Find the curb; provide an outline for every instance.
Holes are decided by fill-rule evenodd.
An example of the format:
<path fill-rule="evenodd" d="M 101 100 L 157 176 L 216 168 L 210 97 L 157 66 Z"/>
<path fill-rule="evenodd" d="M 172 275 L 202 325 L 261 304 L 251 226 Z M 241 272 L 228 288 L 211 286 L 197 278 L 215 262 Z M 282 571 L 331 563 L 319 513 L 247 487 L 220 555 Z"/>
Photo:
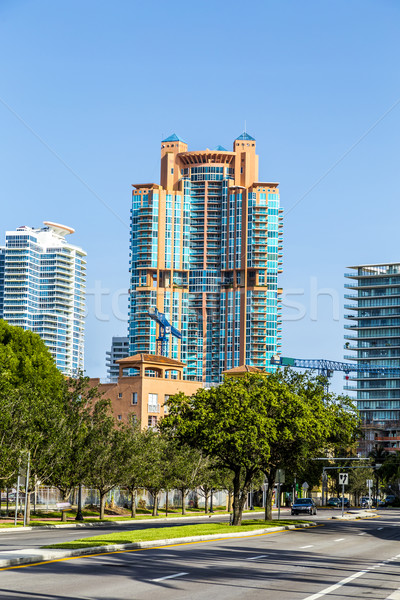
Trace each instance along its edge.
<path fill-rule="evenodd" d="M 333 516 L 332 519 L 339 520 L 354 520 L 366 518 L 373 518 L 379 515 L 378 514 L 378 513 L 374 511 L 361 511 L 357 512 L 349 512 L 342 516 L 341 515 Z"/>
<path fill-rule="evenodd" d="M 211 513 L 213 514 L 199 515 L 191 515 L 167 518 L 135 519 L 129 519 L 124 521 L 90 522 L 62 523 L 55 525 L 46 525 L 36 526 L 0 528 L 0 534 L 12 532 L 14 533 L 19 532 L 39 531 L 49 529 L 59 529 L 98 528 L 114 526 L 133 525 L 144 523 L 164 523 L 185 521 L 192 518 L 196 519 L 209 519 L 213 517 L 225 517 L 229 518 L 229 513 Z M 263 515 L 265 511 L 253 511 L 249 512 L 245 511 L 243 515 Z"/>
<path fill-rule="evenodd" d="M 158 548 L 166 546 L 191 543 L 196 542 L 217 540 L 233 538 L 248 537 L 287 530 L 293 530 L 301 528 L 308 528 L 314 525 L 308 524 L 290 525 L 266 528 L 250 531 L 233 533 L 215 534 L 167 539 L 151 541 L 135 542 L 124 544 L 119 544 L 99 546 L 69 550 L 42 550 L 34 551 L 30 550 L 10 552 L 8 558 L 0 559 L 0 569 L 15 566 L 54 561 L 69 558 L 81 556 L 83 557 L 88 556 L 112 552 L 118 552 L 126 550 Z"/>

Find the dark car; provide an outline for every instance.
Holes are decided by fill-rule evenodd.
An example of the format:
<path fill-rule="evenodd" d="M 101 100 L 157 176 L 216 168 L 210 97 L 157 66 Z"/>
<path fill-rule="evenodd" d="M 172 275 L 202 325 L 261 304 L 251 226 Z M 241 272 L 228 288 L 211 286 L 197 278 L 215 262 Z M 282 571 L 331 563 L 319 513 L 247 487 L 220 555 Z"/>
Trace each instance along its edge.
<path fill-rule="evenodd" d="M 348 508 L 349 506 L 350 508 L 350 503 L 349 499 L 345 497 L 344 500 L 344 507 Z M 339 507 L 343 506 L 342 505 L 342 498 L 339 498 Z"/>
<path fill-rule="evenodd" d="M 381 506 L 387 507 L 392 505 L 395 501 L 396 498 L 395 495 L 387 495 L 386 498 L 379 501 L 378 505 Z"/>
<path fill-rule="evenodd" d="M 291 508 L 291 515 L 297 515 L 303 513 L 313 515 L 317 515 L 317 510 L 315 502 L 310 498 L 302 498 L 300 499 L 296 499 Z"/>
<path fill-rule="evenodd" d="M 328 507 L 329 506 L 337 507 L 340 506 L 340 498 L 334 497 L 330 497 L 327 503 Z"/>

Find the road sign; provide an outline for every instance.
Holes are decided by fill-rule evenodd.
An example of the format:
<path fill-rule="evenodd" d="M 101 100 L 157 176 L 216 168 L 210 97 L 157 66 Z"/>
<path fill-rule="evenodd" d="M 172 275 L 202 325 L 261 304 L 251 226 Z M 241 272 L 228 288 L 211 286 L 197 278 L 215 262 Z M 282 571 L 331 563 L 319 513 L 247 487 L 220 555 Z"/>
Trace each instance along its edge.
<path fill-rule="evenodd" d="M 281 484 L 285 483 L 285 470 L 283 469 L 278 469 L 276 474 L 275 483 L 279 483 Z"/>
<path fill-rule="evenodd" d="M 302 489 L 306 491 L 308 490 L 309 486 L 310 485 L 306 482 L 305 481 L 302 485 Z"/>
<path fill-rule="evenodd" d="M 348 473 L 339 473 L 339 485 L 348 485 L 349 482 L 348 479 L 349 478 Z"/>
<path fill-rule="evenodd" d="M 373 487 L 373 480 L 371 479 L 367 479 L 366 482 L 367 487 L 369 488 Z"/>

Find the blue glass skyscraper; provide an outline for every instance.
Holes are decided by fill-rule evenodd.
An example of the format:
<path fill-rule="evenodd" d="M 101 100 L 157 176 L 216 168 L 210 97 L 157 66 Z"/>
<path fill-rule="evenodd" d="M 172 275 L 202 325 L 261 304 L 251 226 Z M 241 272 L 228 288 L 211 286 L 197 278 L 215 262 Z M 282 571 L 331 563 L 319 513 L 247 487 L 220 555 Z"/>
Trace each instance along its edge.
<path fill-rule="evenodd" d="M 65 237 L 75 231 L 71 228 L 46 221 L 43 228 L 20 227 L 13 231 L 7 231 L 5 247 L 0 249 L 0 316 L 10 324 L 38 333 L 44 341 L 52 354 L 58 368 L 66 375 L 75 375 L 84 369 L 84 320 L 85 304 L 86 254 L 82 249 L 67 242 Z"/>
<path fill-rule="evenodd" d="M 280 292 L 278 278 L 282 263 L 282 212 L 280 208 L 278 183 L 259 181 L 255 139 L 245 132 L 234 140 L 232 152 L 218 145 L 214 150 L 188 151 L 187 143 L 174 134 L 161 142 L 161 183 L 138 184 L 133 186 L 131 220 L 131 267 L 129 329 L 130 353 L 156 353 L 157 324 L 148 317 L 148 308 L 157 308 L 182 334 L 182 340 L 170 336 L 168 355 L 185 363 L 185 377 L 212 385 L 220 383 L 223 371 L 245 364 L 269 371 L 275 369 L 270 364 L 271 356 L 280 352 Z"/>
<path fill-rule="evenodd" d="M 347 273 L 345 277 L 354 280 L 344 286 L 353 292 L 344 296 L 352 302 L 345 307 L 355 312 L 346 315 L 348 321 L 345 348 L 353 353 L 344 357 L 378 369 L 361 371 L 354 377 L 358 408 L 361 414 L 366 435 L 366 449 L 370 450 L 375 443 L 383 445 L 386 450 L 393 452 L 400 451 L 400 377 L 398 371 L 400 367 L 400 263 L 388 263 L 384 264 L 354 266 L 351 273 Z M 393 371 L 378 371 L 380 367 L 393 367 Z"/>

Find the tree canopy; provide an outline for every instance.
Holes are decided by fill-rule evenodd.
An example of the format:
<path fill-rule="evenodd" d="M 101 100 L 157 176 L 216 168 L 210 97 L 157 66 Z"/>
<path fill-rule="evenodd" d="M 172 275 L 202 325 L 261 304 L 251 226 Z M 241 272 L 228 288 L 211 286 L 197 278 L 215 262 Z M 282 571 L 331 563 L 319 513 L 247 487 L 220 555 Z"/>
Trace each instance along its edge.
<path fill-rule="evenodd" d="M 223 384 L 215 388 L 199 390 L 190 398 L 181 393 L 170 397 L 168 401 L 169 414 L 162 421 L 161 428 L 180 442 L 199 449 L 206 455 L 216 460 L 219 466 L 229 469 L 233 474 L 233 524 L 240 524 L 247 492 L 254 477 L 264 472 L 267 477 L 271 496 L 277 468 L 292 467 L 325 451 L 336 444 L 352 444 L 358 432 L 358 416 L 349 398 L 326 393 L 324 383 L 320 378 L 285 370 L 269 374 L 249 373 L 242 377 L 226 377 Z"/>

